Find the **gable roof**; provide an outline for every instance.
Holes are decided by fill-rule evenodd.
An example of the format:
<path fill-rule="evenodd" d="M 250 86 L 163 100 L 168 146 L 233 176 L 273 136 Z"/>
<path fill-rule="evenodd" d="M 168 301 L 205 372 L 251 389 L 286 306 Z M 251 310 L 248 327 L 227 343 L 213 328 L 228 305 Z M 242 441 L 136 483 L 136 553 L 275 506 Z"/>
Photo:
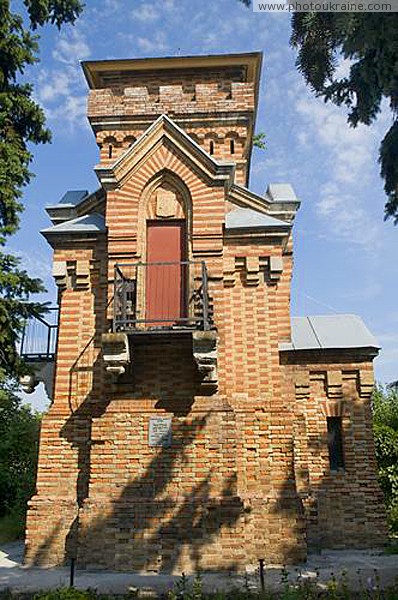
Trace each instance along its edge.
<path fill-rule="evenodd" d="M 107 188 L 120 184 L 147 155 L 148 151 L 158 143 L 161 139 L 166 138 L 177 148 L 181 149 L 185 156 L 191 159 L 207 178 L 221 185 L 232 186 L 235 167 L 235 162 L 219 162 L 214 159 L 166 114 L 161 114 L 150 126 L 113 164 L 106 166 L 99 165 L 95 167 L 95 171 L 102 185 Z"/>

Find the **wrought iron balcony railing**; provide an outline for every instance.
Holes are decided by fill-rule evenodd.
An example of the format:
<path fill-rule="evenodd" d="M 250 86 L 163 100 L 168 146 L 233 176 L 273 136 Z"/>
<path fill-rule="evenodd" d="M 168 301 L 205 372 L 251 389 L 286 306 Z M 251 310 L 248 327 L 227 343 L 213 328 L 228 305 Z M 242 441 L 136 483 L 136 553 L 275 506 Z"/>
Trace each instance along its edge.
<path fill-rule="evenodd" d="M 53 361 L 55 357 L 56 352 L 58 329 L 58 319 L 59 311 L 58 307 L 50 307 L 44 315 L 32 317 L 27 320 L 20 341 L 19 353 L 25 360 L 34 362 L 49 361 Z"/>
<path fill-rule="evenodd" d="M 209 307 L 208 282 L 206 264 L 202 261 L 184 261 L 180 262 L 133 263 L 116 264 L 114 274 L 114 301 L 113 330 L 139 333 L 150 331 L 175 331 L 188 329 L 195 330 L 207 330 L 211 328 L 211 319 Z"/>

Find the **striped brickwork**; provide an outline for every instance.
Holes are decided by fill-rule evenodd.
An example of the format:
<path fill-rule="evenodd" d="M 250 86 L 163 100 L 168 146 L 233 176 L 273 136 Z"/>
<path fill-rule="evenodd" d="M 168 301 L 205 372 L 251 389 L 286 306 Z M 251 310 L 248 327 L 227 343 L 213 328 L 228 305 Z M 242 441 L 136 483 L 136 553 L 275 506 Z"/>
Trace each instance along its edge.
<path fill-rule="evenodd" d="M 290 235 L 226 231 L 225 214 L 234 207 L 227 194 L 232 182 L 207 171 L 194 151 L 186 153 L 165 133 L 136 158 L 133 150 L 120 178 L 104 184 L 106 231 L 95 239 L 58 241 L 53 261 L 66 264 L 57 280 L 61 310 L 54 401 L 42 424 L 37 492 L 30 503 L 27 527 L 27 563 L 54 565 L 76 557 L 79 566 L 142 571 L 241 570 L 262 560 L 287 564 L 305 559 L 307 548 L 381 544 L 384 532 L 380 493 L 377 487 L 369 404 L 372 368 L 368 358 L 316 355 L 278 351 L 280 342 L 290 342 L 290 291 L 293 249 Z M 130 343 L 130 365 L 117 381 L 106 375 L 101 355 L 101 334 L 109 331 L 113 312 L 114 263 L 146 261 L 146 220 L 156 218 L 156 192 L 160 187 L 176 194 L 176 217 L 186 219 L 188 260 L 206 261 L 209 277 L 210 308 L 218 340 L 218 389 L 204 392 L 193 355 L 192 334 L 146 337 Z M 239 81 L 239 74 L 224 69 L 192 82 L 193 73 L 168 73 L 167 79 L 115 74 L 102 89 L 92 89 L 89 100 L 89 116 L 101 149 L 101 167 L 112 166 L 159 115 L 166 112 L 208 153 L 212 140 L 215 159 L 236 162 L 235 182 L 245 182 L 255 104 L 253 84 Z M 345 472 L 331 473 L 328 465 L 326 417 L 342 415 L 344 423 Z M 165 416 L 172 419 L 172 446 L 155 447 L 148 445 L 150 417 Z M 271 257 L 283 262 L 283 269 L 276 274 L 271 268 Z"/>
<path fill-rule="evenodd" d="M 317 551 L 322 548 L 367 548 L 382 545 L 386 538 L 385 516 L 381 492 L 377 481 L 370 399 L 373 387 L 373 370 L 371 362 L 352 353 L 340 351 L 328 354 L 327 358 L 316 353 L 297 353 L 294 357 L 288 353 L 282 358 L 286 366 L 285 375 L 295 390 L 294 439 L 295 468 L 297 487 L 305 509 L 309 549 Z M 328 446 L 327 417 L 342 417 L 344 469 L 331 470 L 329 463 Z"/>

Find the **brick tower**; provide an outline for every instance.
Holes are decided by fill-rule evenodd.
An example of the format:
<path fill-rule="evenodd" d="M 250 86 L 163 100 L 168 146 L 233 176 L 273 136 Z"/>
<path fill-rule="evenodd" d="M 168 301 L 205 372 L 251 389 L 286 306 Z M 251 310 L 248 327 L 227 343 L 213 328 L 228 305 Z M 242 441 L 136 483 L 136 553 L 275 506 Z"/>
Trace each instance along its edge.
<path fill-rule="evenodd" d="M 42 423 L 36 494 L 30 502 L 27 527 L 26 562 L 36 564 L 57 564 L 75 556 L 80 567 L 93 566 L 119 570 L 179 572 L 212 569 L 240 570 L 262 559 L 284 563 L 305 560 L 307 548 L 365 546 L 382 543 L 384 530 L 381 496 L 377 485 L 369 403 L 372 386 L 372 361 L 378 345 L 359 318 L 351 315 L 290 319 L 290 286 L 292 271 L 292 225 L 299 204 L 290 184 L 270 184 L 264 197 L 247 190 L 262 55 L 248 54 L 86 62 L 82 64 L 89 87 L 88 117 L 100 149 L 100 163 L 95 169 L 101 186 L 96 192 L 68 191 L 59 203 L 47 209 L 54 225 L 42 232 L 54 249 L 54 275 L 59 291 L 60 318 L 52 404 Z"/>

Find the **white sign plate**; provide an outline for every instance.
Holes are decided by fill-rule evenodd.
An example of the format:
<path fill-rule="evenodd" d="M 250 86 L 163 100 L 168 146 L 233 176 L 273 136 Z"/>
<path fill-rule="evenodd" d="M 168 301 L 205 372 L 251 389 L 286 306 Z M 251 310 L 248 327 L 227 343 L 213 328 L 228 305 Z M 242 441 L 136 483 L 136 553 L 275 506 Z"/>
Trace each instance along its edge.
<path fill-rule="evenodd" d="M 167 447 L 171 446 L 172 438 L 172 419 L 168 417 L 150 417 L 149 426 L 149 446 L 154 446 Z"/>

